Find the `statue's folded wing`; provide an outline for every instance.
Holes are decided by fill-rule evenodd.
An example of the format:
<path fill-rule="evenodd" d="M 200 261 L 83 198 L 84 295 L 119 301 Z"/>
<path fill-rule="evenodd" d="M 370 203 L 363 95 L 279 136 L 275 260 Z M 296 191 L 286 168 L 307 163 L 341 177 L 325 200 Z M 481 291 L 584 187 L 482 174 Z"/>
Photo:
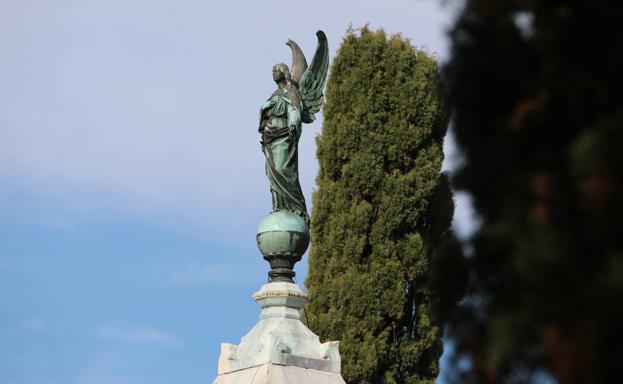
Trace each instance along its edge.
<path fill-rule="evenodd" d="M 299 91 L 303 107 L 302 116 L 302 121 L 309 124 L 315 120 L 315 115 L 321 108 L 323 101 L 323 90 L 325 85 L 328 72 L 329 56 L 327 38 L 323 31 L 319 30 L 316 34 L 318 38 L 318 46 L 313 58 L 311 65 L 307 67 L 301 76 L 299 83 Z"/>

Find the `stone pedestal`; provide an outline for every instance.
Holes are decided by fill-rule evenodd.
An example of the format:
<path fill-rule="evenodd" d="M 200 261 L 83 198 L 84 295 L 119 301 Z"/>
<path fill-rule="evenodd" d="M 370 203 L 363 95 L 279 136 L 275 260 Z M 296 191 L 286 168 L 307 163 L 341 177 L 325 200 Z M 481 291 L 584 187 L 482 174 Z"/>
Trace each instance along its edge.
<path fill-rule="evenodd" d="M 262 365 L 239 371 L 232 372 L 225 375 L 219 375 L 214 384 L 291 384 L 343 384 L 345 383 L 339 373 L 326 372 L 292 366 L 285 366 L 268 363 Z"/>
<path fill-rule="evenodd" d="M 241 340 L 239 345 L 225 343 L 221 344 L 221 354 L 219 359 L 218 376 L 213 384 L 278 384 L 282 383 L 297 384 L 343 384 L 344 382 L 340 374 L 339 342 L 320 343 L 319 338 L 300 321 L 300 312 L 307 300 L 307 295 L 296 284 L 288 282 L 269 282 L 252 296 L 262 309 L 257 325 Z"/>

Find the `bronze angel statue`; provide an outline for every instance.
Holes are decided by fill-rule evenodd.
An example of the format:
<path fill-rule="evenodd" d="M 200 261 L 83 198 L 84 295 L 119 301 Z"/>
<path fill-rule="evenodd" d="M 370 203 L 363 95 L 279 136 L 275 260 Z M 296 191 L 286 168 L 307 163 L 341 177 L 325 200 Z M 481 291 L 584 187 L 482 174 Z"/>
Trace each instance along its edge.
<path fill-rule="evenodd" d="M 324 32 L 317 31 L 318 45 L 310 66 L 307 65 L 307 61 L 300 48 L 294 41 L 288 40 L 286 44 L 292 49 L 292 66 L 291 70 L 283 63 L 276 64 L 273 68 L 273 78 L 278 87 L 261 107 L 259 129 L 263 153 L 266 158 L 266 173 L 270 183 L 272 197 L 273 211 L 288 211 L 299 215 L 309 222 L 305 201 L 299 182 L 298 161 L 298 144 L 302 129 L 302 123 L 312 123 L 323 104 L 323 91 L 328 71 L 328 44 Z"/>

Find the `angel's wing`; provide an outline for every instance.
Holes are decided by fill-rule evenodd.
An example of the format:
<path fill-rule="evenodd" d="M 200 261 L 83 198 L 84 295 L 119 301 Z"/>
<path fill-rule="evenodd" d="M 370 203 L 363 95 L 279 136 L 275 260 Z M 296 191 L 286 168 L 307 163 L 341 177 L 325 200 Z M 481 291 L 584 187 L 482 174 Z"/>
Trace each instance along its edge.
<path fill-rule="evenodd" d="M 301 98 L 303 108 L 302 115 L 302 121 L 309 124 L 315 120 L 315 115 L 321 108 L 323 101 L 323 91 L 328 71 L 329 57 L 327 38 L 323 31 L 319 30 L 316 34 L 318 38 L 318 46 L 310 66 L 302 73 L 299 83 L 299 91 Z"/>
<path fill-rule="evenodd" d="M 306 59 L 300 48 L 297 43 L 290 39 L 287 40 L 286 45 L 290 46 L 292 53 L 292 64 L 290 69 L 291 79 L 295 84 L 298 89 L 299 82 L 302 75 L 307 68 L 308 67 Z"/>

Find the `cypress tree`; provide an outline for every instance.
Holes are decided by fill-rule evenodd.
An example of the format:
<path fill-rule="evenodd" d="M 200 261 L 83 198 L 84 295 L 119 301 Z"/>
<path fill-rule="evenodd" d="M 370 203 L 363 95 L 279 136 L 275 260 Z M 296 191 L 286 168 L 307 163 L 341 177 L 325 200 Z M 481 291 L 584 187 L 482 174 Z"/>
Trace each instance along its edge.
<path fill-rule="evenodd" d="M 341 340 L 342 375 L 348 383 L 433 383 L 438 371 L 438 360 L 442 351 L 440 320 L 433 312 L 444 302 L 456 299 L 455 295 L 435 296 L 435 280 L 431 275 L 431 261 L 441 241 L 447 237 L 454 208 L 447 179 L 440 172 L 443 158 L 442 143 L 447 128 L 436 61 L 431 55 L 417 50 L 399 35 L 387 36 L 383 30 L 372 31 L 364 27 L 359 33 L 348 31 L 333 62 L 327 88 L 322 133 L 317 139 L 317 154 L 320 165 L 312 212 L 312 244 L 309 259 L 309 273 L 306 282 L 311 301 L 306 308 L 309 326 L 323 339 Z"/>
<path fill-rule="evenodd" d="M 483 223 L 471 242 L 470 275 L 469 302 L 454 328 L 461 350 L 472 356 L 473 365 L 470 374 L 477 383 L 531 382 L 531 374 L 546 370 L 561 384 L 623 383 L 620 346 L 623 341 L 623 150 L 623 22 L 623 2 L 610 0 L 469 0 L 454 27 L 452 58 L 446 70 L 457 139 L 466 161 L 456 177 L 456 186 L 469 192 Z"/>

